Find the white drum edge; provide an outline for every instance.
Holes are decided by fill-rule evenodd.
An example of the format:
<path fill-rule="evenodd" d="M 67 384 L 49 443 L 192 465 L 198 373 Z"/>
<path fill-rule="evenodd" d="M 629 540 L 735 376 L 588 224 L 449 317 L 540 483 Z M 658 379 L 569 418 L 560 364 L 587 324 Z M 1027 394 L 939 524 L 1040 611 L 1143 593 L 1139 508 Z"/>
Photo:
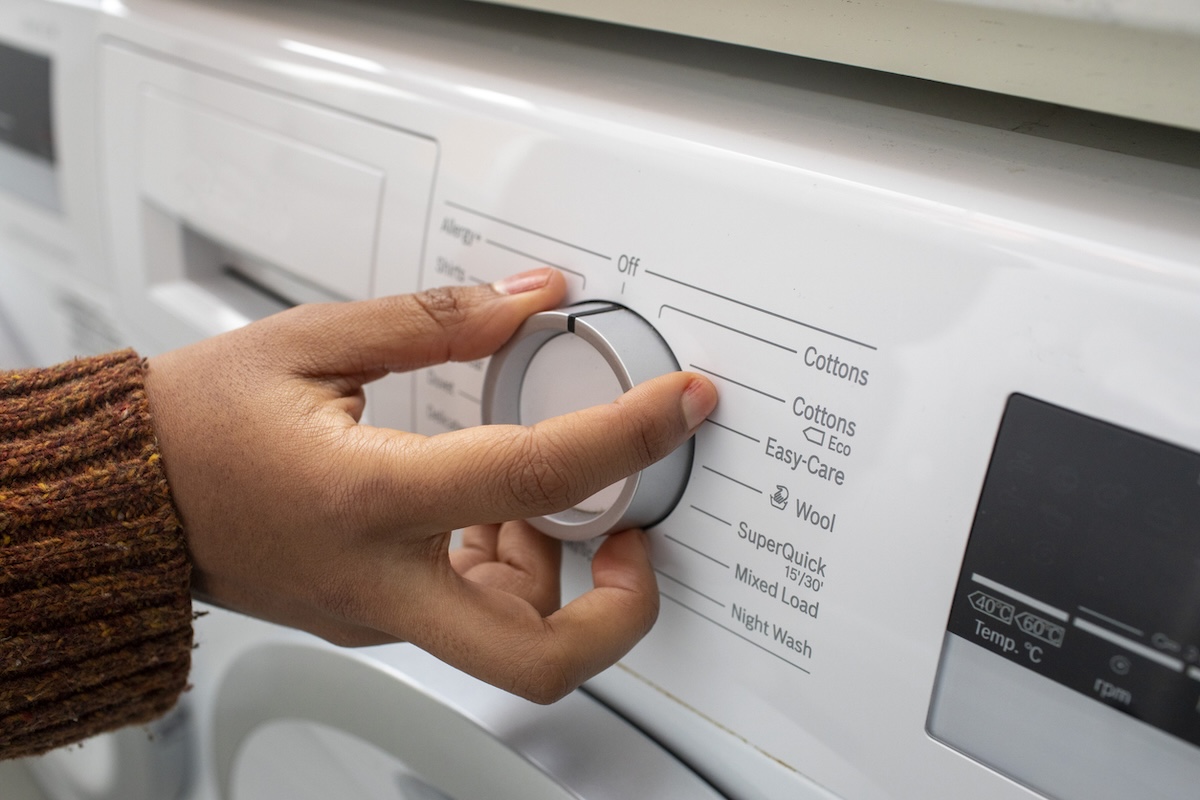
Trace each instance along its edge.
<path fill-rule="evenodd" d="M 720 800 L 721 795 L 647 736 L 588 695 L 578 691 L 551 706 L 538 706 L 451 669 L 410 645 L 398 645 L 353 652 L 303 644 L 278 642 L 248 649 L 227 669 L 218 694 L 213 732 L 216 772 L 222 797 L 229 799 L 240 748 L 258 728 L 279 719 L 311 721 L 350 734 L 394 756 L 426 784 L 457 800 L 550 800 L 652 797 L 664 800 Z"/>

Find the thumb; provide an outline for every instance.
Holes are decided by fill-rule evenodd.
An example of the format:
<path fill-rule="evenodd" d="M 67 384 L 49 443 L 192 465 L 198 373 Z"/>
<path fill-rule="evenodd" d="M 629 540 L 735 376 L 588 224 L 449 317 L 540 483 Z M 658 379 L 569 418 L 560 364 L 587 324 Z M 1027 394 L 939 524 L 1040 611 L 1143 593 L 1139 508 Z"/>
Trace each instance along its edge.
<path fill-rule="evenodd" d="M 450 664 L 492 684 L 539 703 L 554 702 L 621 658 L 647 633 L 657 616 L 660 599 L 643 532 L 630 530 L 608 537 L 596 553 L 592 563 L 594 588 L 545 618 L 525 600 L 495 588 L 449 575 L 444 584 L 413 594 L 419 608 L 417 629 L 407 633 L 407 639 Z M 453 625 L 437 624 L 452 619 Z"/>

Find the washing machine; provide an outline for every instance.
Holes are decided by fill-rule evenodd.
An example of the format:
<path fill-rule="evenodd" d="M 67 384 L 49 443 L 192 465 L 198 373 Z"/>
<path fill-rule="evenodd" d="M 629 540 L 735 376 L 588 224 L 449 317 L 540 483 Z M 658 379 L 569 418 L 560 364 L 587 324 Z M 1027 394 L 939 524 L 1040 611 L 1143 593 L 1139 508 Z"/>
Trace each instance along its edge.
<path fill-rule="evenodd" d="M 0 5 L 0 356 L 5 367 L 52 364 L 79 355 L 102 353 L 129 344 L 132 338 L 116 312 L 112 276 L 106 256 L 99 193 L 96 129 L 97 103 L 95 64 L 98 13 L 86 4 L 12 0 Z"/>
<path fill-rule="evenodd" d="M 547 263 L 567 275 L 567 306 L 534 318 L 496 358 L 391 376 L 368 390 L 370 422 L 435 435 L 488 421 L 533 421 L 547 404 L 610 400 L 651 362 L 708 374 L 722 395 L 682 468 L 655 483 L 637 476 L 540 524 L 564 539 L 565 600 L 587 589 L 596 536 L 628 509 L 661 503 L 649 536 L 663 606 L 656 628 L 620 662 L 558 705 L 535 707 L 463 676 L 404 644 L 352 651 L 213 608 L 198 621 L 193 688 L 160 732 L 119 756 L 92 745 L 34 766 L 43 786 L 58 798 L 496 797 L 930 798 L 1188 798 L 1200 781 L 1200 230 L 1200 136 L 1193 118 L 1196 72 L 1160 75 L 1178 89 L 1175 106 L 1146 90 L 1146 110 L 1071 92 L 1057 73 L 1038 87 L 958 85 L 815 60 L 741 39 L 748 10 L 720 30 L 675 9 L 670 26 L 597 2 L 591 20 L 468 2 L 127 0 L 89 4 L 23 3 L 24 13 L 80 16 L 91 28 L 69 51 L 86 61 L 96 227 L 104 233 L 93 249 L 127 338 L 151 355 L 299 303 L 359 299 L 443 285 L 471 285 Z M 1195 57 L 1195 38 L 1164 38 L 1176 67 Z M 984 16 L 1021 3 L 959 4 Z"/>

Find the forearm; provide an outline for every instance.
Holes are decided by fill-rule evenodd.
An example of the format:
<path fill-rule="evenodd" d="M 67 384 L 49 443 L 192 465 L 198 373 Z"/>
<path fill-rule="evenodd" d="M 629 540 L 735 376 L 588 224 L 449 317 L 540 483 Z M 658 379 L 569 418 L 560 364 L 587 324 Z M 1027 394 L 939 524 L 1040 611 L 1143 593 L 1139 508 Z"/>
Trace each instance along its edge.
<path fill-rule="evenodd" d="M 152 719 L 172 706 L 187 683 L 192 637 L 188 555 L 159 457 L 143 388 L 143 365 L 131 351 L 73 362 L 48 369 L 0 374 L 0 758 L 38 753 L 102 731 Z"/>

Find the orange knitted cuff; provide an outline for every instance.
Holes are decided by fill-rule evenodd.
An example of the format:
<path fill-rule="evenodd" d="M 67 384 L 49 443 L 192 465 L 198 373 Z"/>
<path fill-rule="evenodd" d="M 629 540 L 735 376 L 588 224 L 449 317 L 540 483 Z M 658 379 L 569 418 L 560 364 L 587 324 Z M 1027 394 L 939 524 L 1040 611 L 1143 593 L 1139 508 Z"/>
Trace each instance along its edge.
<path fill-rule="evenodd" d="M 189 562 L 184 537 L 173 506 L 154 435 L 143 385 L 144 363 L 130 350 L 38 370 L 0 373 L 0 758 L 33 755 L 104 731 L 152 719 L 172 707 L 187 684 L 192 640 Z"/>

